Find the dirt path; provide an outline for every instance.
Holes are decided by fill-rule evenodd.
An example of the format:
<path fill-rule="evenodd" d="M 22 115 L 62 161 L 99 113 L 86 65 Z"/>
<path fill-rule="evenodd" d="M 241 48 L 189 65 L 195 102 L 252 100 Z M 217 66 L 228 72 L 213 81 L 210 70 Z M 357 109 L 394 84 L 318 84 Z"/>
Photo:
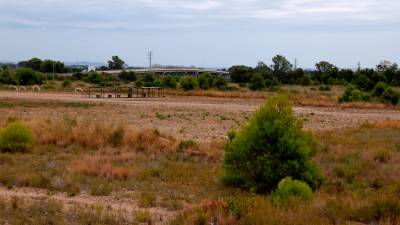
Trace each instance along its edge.
<path fill-rule="evenodd" d="M 0 187 L 0 196 L 7 199 L 14 198 L 18 198 L 23 199 L 26 201 L 55 200 L 63 204 L 64 207 L 68 208 L 73 207 L 78 205 L 87 207 L 94 206 L 102 206 L 102 208 L 118 213 L 130 218 L 135 210 L 146 210 L 137 206 L 137 202 L 132 199 L 122 199 L 108 196 L 102 197 L 93 196 L 82 194 L 78 196 L 69 197 L 64 193 L 56 192 L 52 192 L 48 190 L 43 189 L 29 188 L 16 188 L 8 189 L 4 187 Z M 150 208 L 146 209 L 150 212 L 154 224 L 165 225 L 174 216 L 174 212 L 167 211 L 166 209 L 160 208 Z"/>
<path fill-rule="evenodd" d="M 122 120 L 131 125 L 148 128 L 155 128 L 182 138 L 188 138 L 202 140 L 224 137 L 229 129 L 236 129 L 247 120 L 256 109 L 262 104 L 264 100 L 258 99 L 225 98 L 182 96 L 169 96 L 157 99 L 102 99 L 88 98 L 79 94 L 29 93 L 0 92 L 0 99 L 15 99 L 19 100 L 77 102 L 95 103 L 99 106 L 90 109 L 68 108 L 1 108 L 0 112 L 4 115 L 11 115 L 23 118 L 31 118 L 37 116 L 59 118 L 63 115 L 78 117 L 85 117 L 89 120 L 118 121 Z M 400 120 L 400 110 L 368 109 L 339 108 L 329 107 L 294 107 L 295 113 L 303 118 L 305 127 L 314 131 L 345 128 L 357 126 L 367 121 L 374 121 L 386 119 L 393 119 Z"/>

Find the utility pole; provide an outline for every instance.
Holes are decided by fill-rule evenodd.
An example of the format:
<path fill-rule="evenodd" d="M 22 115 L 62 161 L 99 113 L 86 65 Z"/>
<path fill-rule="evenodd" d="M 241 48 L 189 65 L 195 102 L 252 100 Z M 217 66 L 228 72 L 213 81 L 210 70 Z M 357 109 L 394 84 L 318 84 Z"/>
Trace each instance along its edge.
<path fill-rule="evenodd" d="M 152 70 L 152 58 L 153 56 L 152 51 L 149 51 L 148 58 L 149 56 L 149 70 Z"/>
<path fill-rule="evenodd" d="M 297 58 L 295 58 L 295 64 L 294 69 L 297 70 Z"/>
<path fill-rule="evenodd" d="M 357 68 L 359 72 L 361 69 L 361 62 L 358 62 L 358 67 Z"/>

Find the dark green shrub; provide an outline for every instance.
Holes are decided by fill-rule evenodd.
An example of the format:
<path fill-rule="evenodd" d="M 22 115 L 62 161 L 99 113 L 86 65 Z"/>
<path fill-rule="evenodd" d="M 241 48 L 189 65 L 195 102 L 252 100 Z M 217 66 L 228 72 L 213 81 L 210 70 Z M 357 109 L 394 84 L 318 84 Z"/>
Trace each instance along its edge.
<path fill-rule="evenodd" d="M 15 78 L 15 77 L 12 73 L 11 74 L 9 70 L 5 70 L 1 72 L 0 73 L 0 83 L 3 84 L 7 84 L 14 85 L 18 84 L 18 82 Z"/>
<path fill-rule="evenodd" d="M 177 85 L 177 83 L 175 79 L 173 79 L 175 78 L 169 75 L 167 75 L 164 79 L 164 86 L 171 89 L 175 89 Z"/>
<path fill-rule="evenodd" d="M 278 204 L 287 202 L 290 198 L 298 198 L 302 200 L 310 200 L 314 197 L 313 196 L 312 190 L 308 184 L 302 181 L 294 180 L 293 181 L 291 177 L 286 177 L 280 181 L 277 188 L 273 193 L 273 198 L 274 202 Z"/>
<path fill-rule="evenodd" d="M 224 77 L 220 76 L 219 77 L 215 79 L 213 83 L 213 87 L 218 88 L 220 90 L 226 90 L 228 85 L 227 82 Z"/>
<path fill-rule="evenodd" d="M 71 81 L 69 80 L 64 80 L 62 84 L 63 87 L 66 88 L 71 86 Z"/>
<path fill-rule="evenodd" d="M 143 87 L 143 85 L 144 85 L 142 81 L 138 80 L 140 81 L 136 81 L 135 83 L 135 87 Z"/>
<path fill-rule="evenodd" d="M 257 73 L 253 75 L 250 80 L 250 86 L 249 86 L 251 90 L 258 90 L 264 88 L 265 82 L 264 77 L 260 74 Z"/>
<path fill-rule="evenodd" d="M 225 147 L 224 170 L 223 180 L 225 184 L 248 188 L 261 192 L 273 190 L 281 179 L 289 176 L 295 179 L 307 182 L 313 188 L 318 188 L 323 179 L 319 169 L 312 163 L 310 159 L 316 152 L 316 144 L 310 133 L 302 131 L 302 122 L 294 116 L 287 97 L 283 96 L 269 98 L 267 102 L 259 109 L 246 125 L 244 125 L 236 135 L 230 135 L 231 139 Z"/>
<path fill-rule="evenodd" d="M 305 86 L 306 86 L 310 85 L 312 81 L 310 77 L 309 76 L 305 76 L 301 78 L 300 77 L 299 84 Z"/>
<path fill-rule="evenodd" d="M 90 83 L 95 84 L 99 84 L 103 82 L 105 82 L 102 76 L 99 74 L 95 72 L 90 72 L 88 75 L 83 78 L 84 81 Z"/>
<path fill-rule="evenodd" d="M 214 80 L 210 73 L 205 73 L 198 77 L 198 83 L 200 88 L 203 89 L 207 90 L 208 89 L 212 87 Z"/>
<path fill-rule="evenodd" d="M 371 81 L 366 75 L 362 74 L 361 74 L 357 76 L 356 79 L 353 80 L 353 82 L 357 88 L 362 90 L 364 91 L 368 91 L 372 89 L 374 87 L 372 82 Z"/>
<path fill-rule="evenodd" d="M 153 75 L 151 74 L 146 74 L 143 79 L 143 82 L 148 83 L 153 83 L 155 79 Z"/>
<path fill-rule="evenodd" d="M 359 90 L 354 86 L 352 85 L 348 85 L 345 90 L 343 95 L 342 96 L 339 100 L 340 102 L 344 102 L 361 101 L 367 101 L 370 99 L 370 95 Z"/>
<path fill-rule="evenodd" d="M 198 87 L 198 83 L 196 78 L 189 76 L 184 76 L 186 77 L 181 78 L 180 82 L 180 86 L 186 91 L 196 89 Z"/>
<path fill-rule="evenodd" d="M 392 89 L 393 88 L 388 87 L 382 94 L 381 96 L 381 100 L 386 103 L 389 103 L 393 105 L 397 105 L 399 101 L 400 95 L 399 93 Z"/>
<path fill-rule="evenodd" d="M 40 72 L 37 72 L 32 69 L 28 68 L 21 68 L 17 70 L 15 75 L 16 79 L 19 83 L 19 84 L 23 85 L 42 84 L 45 78 L 44 77 Z"/>
<path fill-rule="evenodd" d="M 276 86 L 276 82 L 274 82 L 274 81 L 270 79 L 266 79 L 264 83 L 264 86 L 268 88 L 272 88 L 272 87 Z"/>
<path fill-rule="evenodd" d="M 131 71 L 127 72 L 128 71 L 122 71 L 118 76 L 121 80 L 128 81 L 136 81 L 137 78 L 135 73 Z"/>
<path fill-rule="evenodd" d="M 35 138 L 33 133 L 30 129 L 20 122 L 12 122 L 7 125 L 4 129 L 0 130 L 0 151 L 5 152 L 24 152 L 32 149 L 32 148 L 35 143 Z"/>
<path fill-rule="evenodd" d="M 164 84 L 162 80 L 158 79 L 157 79 L 153 82 L 153 86 L 156 87 L 164 87 Z"/>
<path fill-rule="evenodd" d="M 385 91 L 388 87 L 388 85 L 386 83 L 381 81 L 382 82 L 378 82 L 375 86 L 372 92 L 372 96 L 375 97 L 380 97 Z"/>

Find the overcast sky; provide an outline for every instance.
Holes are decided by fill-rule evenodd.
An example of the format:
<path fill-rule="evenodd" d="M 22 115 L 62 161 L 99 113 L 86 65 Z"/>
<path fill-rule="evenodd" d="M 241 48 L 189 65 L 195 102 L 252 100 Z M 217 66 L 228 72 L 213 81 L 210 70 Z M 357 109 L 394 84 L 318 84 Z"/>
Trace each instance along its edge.
<path fill-rule="evenodd" d="M 147 65 L 147 51 L 153 50 L 155 63 L 175 65 L 222 66 L 230 66 L 234 64 L 254 65 L 259 61 L 264 61 L 270 65 L 273 55 L 282 54 L 292 61 L 297 57 L 299 66 L 309 68 L 320 60 L 327 60 L 341 67 L 356 67 L 358 60 L 365 67 L 375 65 L 384 59 L 400 63 L 400 0 L 169 0 L 0 0 L 0 61 L 9 60 L 16 61 L 33 57 L 49 58 L 67 61 L 95 61 L 105 62 L 113 55 L 118 55 L 130 65 L 137 66 Z"/>

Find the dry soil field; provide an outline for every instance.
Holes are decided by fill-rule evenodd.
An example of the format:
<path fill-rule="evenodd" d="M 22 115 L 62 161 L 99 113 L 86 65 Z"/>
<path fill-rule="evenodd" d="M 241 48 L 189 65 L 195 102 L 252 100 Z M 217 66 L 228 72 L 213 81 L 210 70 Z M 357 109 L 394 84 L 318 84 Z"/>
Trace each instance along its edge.
<path fill-rule="evenodd" d="M 95 120 L 119 122 L 121 120 L 130 125 L 147 128 L 155 128 L 182 138 L 201 140 L 224 137 L 231 128 L 237 128 L 265 101 L 260 99 L 226 98 L 188 96 L 168 96 L 164 98 L 154 99 L 90 99 L 83 95 L 69 94 L 22 93 L 6 92 L 0 92 L 0 100 L 20 102 L 12 107 L 2 106 L 0 110 L 2 116 L 14 115 L 20 118 L 28 118 L 38 116 L 46 118 L 59 118 L 66 115 L 73 117 L 83 117 L 87 120 Z M 365 109 L 330 107 L 318 107 L 298 106 L 294 108 L 294 112 L 303 118 L 305 128 L 314 131 L 354 127 L 367 121 L 371 122 L 384 119 L 400 119 L 400 110 L 376 109 Z M 89 104 L 82 107 L 71 105 L 71 107 L 49 107 L 39 104 L 24 108 L 24 104 L 30 102 L 48 102 L 53 103 L 62 102 L 71 103 L 76 102 Z"/>
<path fill-rule="evenodd" d="M 229 130 L 239 128 L 264 101 L 263 99 L 186 96 L 169 96 L 157 99 L 91 99 L 79 94 L 51 93 L 28 93 L 0 92 L 0 121 L 4 124 L 11 118 L 18 118 L 26 122 L 40 135 L 38 144 L 31 152 L 19 154 L 0 153 L 0 199 L 0 224 L 32 224 L 32 220 L 39 224 L 133 224 L 202 224 L 202 216 L 219 218 L 227 222 L 222 224 L 236 224 L 248 220 L 253 222 L 243 224 L 264 224 L 274 220 L 276 224 L 339 224 L 341 220 L 357 224 L 357 210 L 364 210 L 364 205 L 373 204 L 376 199 L 391 199 L 399 176 L 400 144 L 398 137 L 400 116 L 400 110 L 323 107 L 293 106 L 295 113 L 303 119 L 305 128 L 312 131 L 325 148 L 314 159 L 322 168 L 327 180 L 319 191 L 313 204 L 290 209 L 275 207 L 268 196 L 259 196 L 224 187 L 219 180 L 222 173 L 223 146 L 204 143 L 224 143 Z M 145 129 L 154 128 L 157 132 L 139 131 L 134 134 L 127 134 L 120 145 L 107 142 L 100 147 L 96 147 L 96 123 L 118 124 L 115 126 L 99 126 L 99 139 L 113 133 L 119 123 L 125 126 Z M 243 209 L 249 209 L 248 198 L 260 204 L 239 218 L 233 218 L 222 199 L 233 197 Z M 365 217 L 362 221 L 376 222 L 387 218 L 376 214 L 371 217 Z M 92 129 L 88 135 L 76 129 L 84 129 L 86 123 Z M 360 128 L 360 124 L 379 122 L 390 122 Z M 351 214 L 338 210 L 341 208 L 354 208 Z M 207 150 L 211 151 L 211 157 L 202 158 Z M 169 222 L 178 215 L 177 223 Z M 396 220 L 397 215 L 387 217 Z M 81 143 L 79 135 L 84 136 Z"/>

